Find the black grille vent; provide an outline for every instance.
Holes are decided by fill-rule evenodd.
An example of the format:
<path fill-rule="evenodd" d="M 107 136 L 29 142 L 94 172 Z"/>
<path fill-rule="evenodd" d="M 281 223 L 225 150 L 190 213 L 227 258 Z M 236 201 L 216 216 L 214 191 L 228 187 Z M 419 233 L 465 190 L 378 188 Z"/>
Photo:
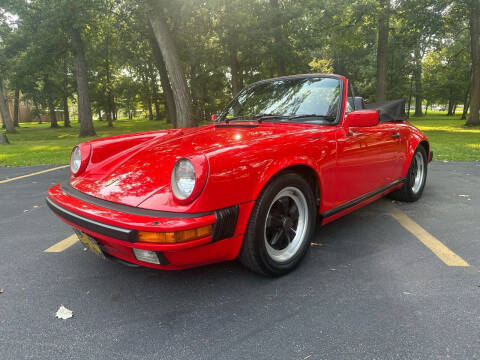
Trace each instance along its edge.
<path fill-rule="evenodd" d="M 215 211 L 216 217 L 216 222 L 214 226 L 213 232 L 212 241 L 213 242 L 232 237 L 234 234 L 238 216 L 239 209 L 238 205 L 231 207 L 222 209 Z"/>

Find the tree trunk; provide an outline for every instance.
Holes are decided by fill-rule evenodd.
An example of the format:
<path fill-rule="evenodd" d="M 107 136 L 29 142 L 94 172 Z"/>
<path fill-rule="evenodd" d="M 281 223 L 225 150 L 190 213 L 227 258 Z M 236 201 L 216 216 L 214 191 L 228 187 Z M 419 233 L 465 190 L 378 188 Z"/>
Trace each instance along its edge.
<path fill-rule="evenodd" d="M 101 110 L 98 110 L 98 119 L 99 121 L 103 121 L 102 117 L 102 113 Z"/>
<path fill-rule="evenodd" d="M 47 98 L 49 110 L 50 123 L 51 123 L 50 127 L 53 128 L 59 128 L 56 117 L 55 108 L 53 101 L 50 95 L 49 94 Z"/>
<path fill-rule="evenodd" d="M 470 103 L 470 96 L 469 98 L 470 91 L 470 87 L 469 87 L 466 92 L 464 101 L 464 105 L 462 114 L 461 118 L 462 120 L 466 120 L 467 115 Z"/>
<path fill-rule="evenodd" d="M 153 52 L 156 62 L 157 68 L 159 72 L 160 78 L 160 82 L 163 92 L 165 99 L 165 107 L 167 116 L 166 123 L 172 123 L 173 127 L 176 128 L 176 113 L 175 102 L 171 86 L 163 57 L 159 47 L 152 33 L 152 34 L 149 38 Z"/>
<path fill-rule="evenodd" d="M 0 145 L 6 145 L 10 144 L 10 143 L 7 136 L 5 135 L 7 134 L 0 134 Z"/>
<path fill-rule="evenodd" d="M 153 114 L 152 104 L 152 100 L 150 94 L 147 94 L 147 100 L 148 114 L 148 118 L 150 121 L 154 119 Z"/>
<path fill-rule="evenodd" d="M 153 99 L 155 110 L 155 120 L 160 120 L 161 118 L 160 109 L 160 105 L 159 100 L 160 96 L 159 95 L 157 82 L 155 78 L 153 78 L 152 81 L 152 89 Z"/>
<path fill-rule="evenodd" d="M 472 1 L 472 5 L 470 11 L 470 22 L 469 26 L 470 30 L 471 46 L 471 57 L 472 65 L 470 99 L 470 115 L 465 124 L 471 126 L 480 125 L 480 119 L 479 115 L 480 107 L 480 2 L 478 1 Z"/>
<path fill-rule="evenodd" d="M 38 120 L 38 124 L 42 124 L 42 119 L 40 115 L 40 112 L 38 104 L 36 100 L 34 100 L 34 104 L 36 111 L 35 110 L 36 116 L 36 117 Z"/>
<path fill-rule="evenodd" d="M 175 101 L 177 126 L 182 127 L 188 127 L 197 125 L 192 118 L 191 97 L 188 89 L 186 79 L 180 62 L 178 58 L 176 48 L 164 17 L 162 4 L 155 0 L 147 0 L 146 5 L 148 17 L 156 40 L 161 51 L 169 77 Z"/>
<path fill-rule="evenodd" d="M 3 88 L 3 82 L 1 78 L 0 81 L 0 114 L 7 133 L 16 133 L 16 131 L 9 110 L 7 101 L 4 95 Z"/>
<path fill-rule="evenodd" d="M 410 79 L 410 87 L 408 103 L 408 108 L 407 117 L 411 116 L 410 115 L 411 105 L 412 96 L 413 84 L 413 75 Z"/>
<path fill-rule="evenodd" d="M 50 123 L 51 123 L 50 127 L 53 128 L 57 128 L 59 127 L 57 122 L 55 110 L 55 106 L 53 100 L 52 94 L 53 90 L 53 86 L 47 74 L 44 77 L 44 84 L 45 82 L 44 88 L 46 95 L 49 111 Z"/>
<path fill-rule="evenodd" d="M 236 50 L 231 50 L 230 53 L 230 63 L 232 82 L 232 96 L 235 96 L 243 87 L 243 80 L 241 76 L 240 66 L 239 63 L 238 58 L 238 54 Z"/>
<path fill-rule="evenodd" d="M 377 52 L 376 95 L 376 102 L 387 101 L 387 74 L 388 52 L 389 21 L 389 0 L 379 0 L 380 10 L 378 16 L 378 39 Z"/>
<path fill-rule="evenodd" d="M 64 71 L 63 92 L 63 98 L 64 122 L 64 126 L 65 128 L 69 128 L 71 127 L 69 114 L 68 99 L 68 70 L 66 65 L 66 61 L 64 61 Z"/>
<path fill-rule="evenodd" d="M 88 78 L 87 67 L 84 54 L 84 50 L 80 32 L 76 29 L 72 29 L 72 45 L 74 52 L 74 58 L 78 97 L 78 114 L 80 125 L 80 137 L 92 136 L 96 135 L 93 124 L 88 87 Z"/>
<path fill-rule="evenodd" d="M 286 65 L 285 60 L 283 56 L 287 44 L 285 44 L 283 34 L 280 13 L 280 9 L 278 0 L 270 0 L 271 7 L 274 13 L 272 26 L 275 44 L 274 45 L 275 50 L 274 52 L 274 61 L 277 67 L 277 76 L 283 76 L 287 74 Z"/>
<path fill-rule="evenodd" d="M 19 127 L 19 97 L 20 93 L 18 89 L 15 90 L 14 103 L 14 113 L 13 122 L 15 127 Z"/>
<path fill-rule="evenodd" d="M 64 97 L 63 101 L 64 119 L 64 126 L 65 128 L 69 128 L 71 127 L 70 120 L 68 102 L 68 97 Z"/>
<path fill-rule="evenodd" d="M 414 116 L 419 117 L 423 116 L 422 109 L 423 96 L 422 79 L 421 80 L 422 74 L 422 69 L 420 45 L 418 41 L 414 52 L 415 60 L 414 79 L 415 77 L 415 111 Z"/>
<path fill-rule="evenodd" d="M 454 106 L 453 100 L 450 99 L 448 103 L 447 117 L 448 116 L 453 116 L 453 104 Z"/>
<path fill-rule="evenodd" d="M 112 96 L 111 85 L 110 66 L 109 51 L 110 39 L 110 35 L 107 31 L 107 34 L 105 44 L 105 60 L 106 82 L 106 89 L 107 103 L 106 116 L 108 127 L 113 127 L 112 116 L 113 109 L 112 106 Z"/>
<path fill-rule="evenodd" d="M 425 110 L 425 114 L 424 114 L 426 117 L 428 109 L 429 105 L 430 105 L 428 99 L 427 101 Z"/>

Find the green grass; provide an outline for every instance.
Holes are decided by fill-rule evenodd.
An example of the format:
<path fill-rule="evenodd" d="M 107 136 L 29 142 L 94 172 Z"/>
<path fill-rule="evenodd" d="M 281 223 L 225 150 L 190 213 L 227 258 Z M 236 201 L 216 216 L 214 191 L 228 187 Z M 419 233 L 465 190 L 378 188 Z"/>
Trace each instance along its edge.
<path fill-rule="evenodd" d="M 62 127 L 58 129 L 51 129 L 48 123 L 41 124 L 31 123 L 22 123 L 17 134 L 8 134 L 11 145 L 0 145 L 0 166 L 19 166 L 45 164 L 68 164 L 71 149 L 78 143 L 93 138 L 78 138 L 79 126 L 77 122 L 72 122 L 72 128 L 66 129 Z M 430 141 L 435 160 L 460 161 L 480 161 L 480 127 L 470 128 L 462 126 L 465 121 L 460 119 L 460 115 L 448 118 L 444 113 L 434 112 L 429 112 L 428 116 L 420 118 L 411 117 L 411 123 L 426 133 Z M 108 128 L 106 122 L 93 121 L 98 137 L 128 133 L 161 129 L 169 127 L 164 121 L 150 121 L 142 119 L 129 120 L 124 118 L 116 121 L 113 128 Z"/>
<path fill-rule="evenodd" d="M 448 117 L 443 113 L 433 112 L 424 117 L 411 117 L 410 122 L 425 133 L 429 139 L 431 148 L 434 152 L 434 160 L 441 161 L 480 161 L 480 127 L 464 127 L 465 120 L 461 120 L 459 115 Z"/>
<path fill-rule="evenodd" d="M 20 166 L 46 164 L 68 164 L 71 150 L 78 143 L 89 140 L 95 137 L 78 138 L 79 126 L 78 122 L 74 121 L 71 128 L 65 128 L 51 129 L 49 123 L 38 124 L 36 123 L 21 123 L 17 134 L 7 134 L 11 145 L 0 145 L 0 166 Z M 167 128 L 170 126 L 163 121 L 152 121 L 141 119 L 130 120 L 123 118 L 115 121 L 113 128 L 109 128 L 106 122 L 94 121 L 95 129 L 98 137 L 145 131 L 155 130 Z M 62 121 L 58 125 L 63 126 Z"/>

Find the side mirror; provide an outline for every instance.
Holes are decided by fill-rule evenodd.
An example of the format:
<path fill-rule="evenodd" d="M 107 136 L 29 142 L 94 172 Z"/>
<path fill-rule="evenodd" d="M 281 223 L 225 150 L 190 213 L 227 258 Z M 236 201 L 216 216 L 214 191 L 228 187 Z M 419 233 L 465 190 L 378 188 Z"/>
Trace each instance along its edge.
<path fill-rule="evenodd" d="M 216 114 L 212 114 L 211 116 L 211 120 L 213 123 L 216 119 L 217 115 Z"/>
<path fill-rule="evenodd" d="M 359 111 L 354 111 L 347 114 L 344 124 L 344 127 L 347 132 L 350 127 L 369 127 L 377 125 L 379 121 L 379 115 L 377 110 L 357 110 Z"/>

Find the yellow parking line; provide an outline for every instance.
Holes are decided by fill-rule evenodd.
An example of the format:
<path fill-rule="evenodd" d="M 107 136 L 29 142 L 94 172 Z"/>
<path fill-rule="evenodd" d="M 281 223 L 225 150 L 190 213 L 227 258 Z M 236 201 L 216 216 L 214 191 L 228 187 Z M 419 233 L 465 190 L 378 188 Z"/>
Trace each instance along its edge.
<path fill-rule="evenodd" d="M 17 180 L 33 176 L 49 172 L 60 169 L 68 167 L 70 165 L 63 165 L 65 166 L 61 166 L 44 170 L 28 174 L 16 177 L 3 180 L 0 180 L 0 184 L 1 184 Z"/>
<path fill-rule="evenodd" d="M 44 251 L 44 252 L 55 253 L 62 252 L 73 245 L 74 244 L 78 241 L 78 237 L 74 234 L 57 243 L 45 250 Z"/>
<path fill-rule="evenodd" d="M 463 259 L 452 251 L 439 240 L 429 233 L 404 213 L 396 208 L 390 211 L 390 215 L 394 218 L 407 230 L 415 236 L 440 259 L 448 266 L 469 267 L 470 265 Z"/>

